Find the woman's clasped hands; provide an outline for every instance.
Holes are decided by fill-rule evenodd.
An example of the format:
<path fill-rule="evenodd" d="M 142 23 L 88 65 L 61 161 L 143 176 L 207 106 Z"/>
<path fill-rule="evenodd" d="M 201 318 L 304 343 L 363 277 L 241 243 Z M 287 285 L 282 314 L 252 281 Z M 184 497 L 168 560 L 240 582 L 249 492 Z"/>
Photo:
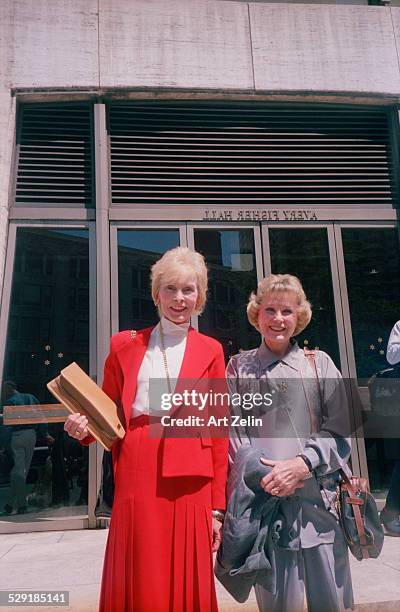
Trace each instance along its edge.
<path fill-rule="evenodd" d="M 272 468 L 270 472 L 260 480 L 260 487 L 268 494 L 279 497 L 285 497 L 293 494 L 295 490 L 304 487 L 304 478 L 310 473 L 301 456 L 286 460 L 277 461 L 261 458 L 260 461 L 265 465 Z"/>

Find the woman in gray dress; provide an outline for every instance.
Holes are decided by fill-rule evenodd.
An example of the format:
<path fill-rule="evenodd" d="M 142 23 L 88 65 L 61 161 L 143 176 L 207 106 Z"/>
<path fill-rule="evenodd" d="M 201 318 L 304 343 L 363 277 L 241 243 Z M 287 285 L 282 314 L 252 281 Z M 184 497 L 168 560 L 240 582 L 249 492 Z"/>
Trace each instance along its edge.
<path fill-rule="evenodd" d="M 241 416 L 247 416 L 246 426 L 236 428 L 232 435 L 230 452 L 232 460 L 240 445 L 247 444 L 263 450 L 267 459 L 260 459 L 271 471 L 259 482 L 266 494 L 279 497 L 282 526 L 278 540 L 274 545 L 276 580 L 275 592 L 271 592 L 259 583 L 255 585 L 258 606 L 261 611 L 303 612 L 305 593 L 309 612 L 334 612 L 354 609 L 352 588 L 347 547 L 339 524 L 335 507 L 336 487 L 340 469 L 345 469 L 350 455 L 350 431 L 345 390 L 341 376 L 330 357 L 322 351 L 315 351 L 314 363 L 293 338 L 306 328 L 312 316 L 311 308 L 300 282 L 295 276 L 286 275 L 271 275 L 260 282 L 256 293 L 251 296 L 247 309 L 249 321 L 262 335 L 262 342 L 259 348 L 242 352 L 231 359 L 226 370 L 231 393 L 261 393 L 262 398 L 269 392 L 272 404 L 253 408 L 259 419 L 248 419 L 250 411 L 241 407 Z"/>

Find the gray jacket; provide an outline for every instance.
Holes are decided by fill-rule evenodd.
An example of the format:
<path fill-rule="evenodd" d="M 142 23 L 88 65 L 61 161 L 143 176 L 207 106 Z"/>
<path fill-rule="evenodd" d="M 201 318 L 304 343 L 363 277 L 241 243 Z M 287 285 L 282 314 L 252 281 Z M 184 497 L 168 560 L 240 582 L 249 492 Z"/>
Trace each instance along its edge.
<path fill-rule="evenodd" d="M 240 602 L 246 601 L 254 583 L 258 582 L 271 592 L 275 592 L 275 577 L 274 544 L 279 538 L 279 532 L 282 526 L 282 521 L 279 516 L 280 499 L 265 493 L 260 486 L 260 480 L 271 470 L 260 462 L 260 457 L 265 456 L 263 451 L 246 445 L 238 449 L 228 482 L 228 492 L 229 502 L 223 526 L 222 541 L 215 564 L 215 575 L 233 597 Z"/>

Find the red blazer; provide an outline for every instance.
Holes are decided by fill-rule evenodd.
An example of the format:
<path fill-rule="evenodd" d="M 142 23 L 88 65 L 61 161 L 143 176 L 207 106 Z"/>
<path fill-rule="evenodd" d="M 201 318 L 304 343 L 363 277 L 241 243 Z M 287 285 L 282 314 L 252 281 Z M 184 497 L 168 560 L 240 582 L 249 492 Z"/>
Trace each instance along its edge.
<path fill-rule="evenodd" d="M 202 476 L 212 478 L 212 507 L 224 509 L 226 505 L 225 489 L 226 485 L 228 460 L 228 439 L 219 437 L 209 438 L 201 436 L 186 438 L 164 438 L 162 469 L 162 475 L 166 477 L 187 476 Z M 125 427 L 129 422 L 136 391 L 138 373 L 145 354 L 153 327 L 136 332 L 124 331 L 112 336 L 110 352 L 105 363 L 103 389 L 118 406 L 120 418 Z M 225 379 L 225 367 L 222 347 L 218 341 L 189 328 L 186 347 L 179 376 L 179 378 L 196 379 L 204 378 Z M 117 441 L 112 450 L 115 470 L 117 465 L 122 441 Z"/>

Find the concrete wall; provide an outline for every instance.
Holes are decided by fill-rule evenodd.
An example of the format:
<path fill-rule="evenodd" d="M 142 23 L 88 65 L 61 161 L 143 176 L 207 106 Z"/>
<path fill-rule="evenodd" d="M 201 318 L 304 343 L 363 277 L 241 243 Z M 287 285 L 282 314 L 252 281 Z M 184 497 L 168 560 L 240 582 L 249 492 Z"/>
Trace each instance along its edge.
<path fill-rule="evenodd" d="M 236 2 L 213 0 L 0 0 L 0 288 L 2 283 L 11 159 L 15 128 L 15 98 L 9 94 L 16 89 L 49 89 L 101 91 L 116 88 L 135 88 L 149 91 L 170 89 L 206 92 L 238 92 L 250 97 L 256 94 L 289 94 L 295 92 L 313 95 L 373 96 L 395 102 L 400 100 L 400 74 L 398 49 L 400 49 L 400 8 Z"/>
<path fill-rule="evenodd" d="M 256 90 L 343 92 L 387 94 L 398 95 L 400 91 L 399 61 L 393 27 L 392 12 L 397 17 L 399 9 L 392 11 L 376 7 L 273 4 L 267 5 L 250 5 L 250 13 Z"/>
<path fill-rule="evenodd" d="M 98 85 L 99 79 L 98 46 L 98 0 L 1 0 L 0 5 L 0 21 L 2 28 L 0 38 L 0 58 L 6 57 L 6 82 L 9 87 L 18 88 L 63 87 L 92 87 Z"/>
<path fill-rule="evenodd" d="M 400 96 L 400 78 L 399 59 L 396 44 L 400 31 L 400 8 L 304 4 L 247 3 L 224 0 L 32 0 L 3 0 L 0 4 L 0 88 L 95 88 L 103 87 L 160 88 L 181 88 L 203 90 L 239 90 L 250 93 L 259 92 L 287 93 L 293 91 L 375 94 Z"/>

